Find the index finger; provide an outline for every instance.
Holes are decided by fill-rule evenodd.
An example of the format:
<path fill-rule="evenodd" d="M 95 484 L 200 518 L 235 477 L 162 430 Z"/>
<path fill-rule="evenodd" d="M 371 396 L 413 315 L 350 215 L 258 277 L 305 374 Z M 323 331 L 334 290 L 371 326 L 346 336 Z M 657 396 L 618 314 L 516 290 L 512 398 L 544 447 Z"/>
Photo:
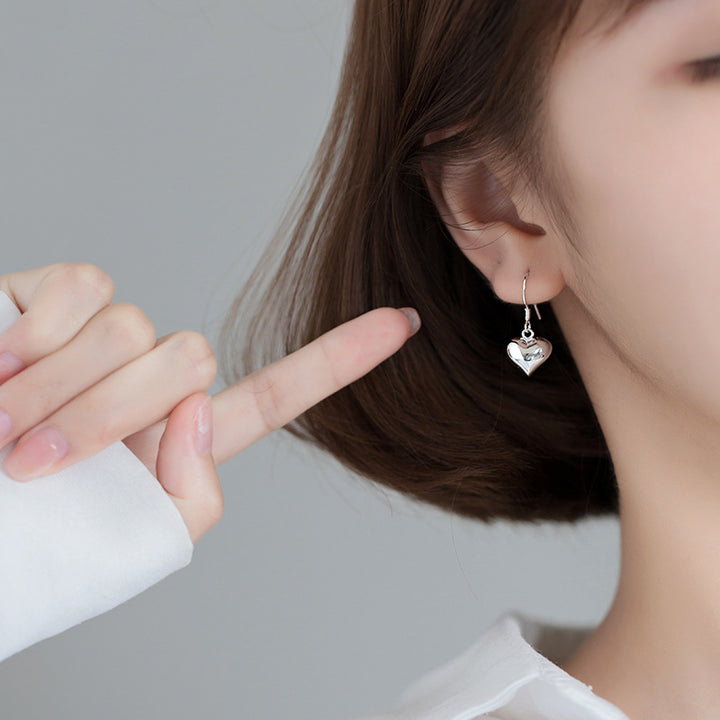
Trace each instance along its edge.
<path fill-rule="evenodd" d="M 408 318 L 398 308 L 382 307 L 367 312 L 332 329 L 296 351 L 254 372 L 213 396 L 213 455 L 216 465 L 223 463 L 259 439 L 286 424 L 320 401 L 361 377 L 400 349 L 411 334 Z"/>

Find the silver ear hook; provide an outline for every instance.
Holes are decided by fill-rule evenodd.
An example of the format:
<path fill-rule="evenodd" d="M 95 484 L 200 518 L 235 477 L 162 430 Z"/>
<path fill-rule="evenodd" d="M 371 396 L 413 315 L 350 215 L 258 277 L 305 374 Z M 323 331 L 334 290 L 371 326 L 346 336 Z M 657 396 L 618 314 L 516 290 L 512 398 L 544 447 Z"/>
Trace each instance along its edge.
<path fill-rule="evenodd" d="M 526 316 L 525 318 L 526 322 L 529 322 L 529 309 L 526 302 L 525 295 L 526 284 L 529 272 L 524 276 L 523 283 L 522 294 L 526 312 Z M 536 304 L 534 306 L 538 319 L 542 319 Z"/>

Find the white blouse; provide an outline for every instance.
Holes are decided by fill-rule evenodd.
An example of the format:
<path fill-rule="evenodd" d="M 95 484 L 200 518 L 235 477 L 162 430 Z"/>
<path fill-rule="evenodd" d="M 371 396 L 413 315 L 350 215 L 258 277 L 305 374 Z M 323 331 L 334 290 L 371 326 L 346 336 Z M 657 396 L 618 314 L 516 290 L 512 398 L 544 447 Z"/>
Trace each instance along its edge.
<path fill-rule="evenodd" d="M 561 625 L 530 617 L 515 611 L 507 611 L 498 618 L 475 643 L 460 655 L 419 678 L 402 693 L 388 712 L 355 720 L 473 720 L 480 718 L 491 720 L 630 720 L 618 707 L 593 693 L 592 688 L 566 672 L 559 666 L 593 630 L 592 626 Z"/>
<path fill-rule="evenodd" d="M 97 454 L 53 474 L 36 478 L 26 483 L 17 482 L 3 472 L 1 465 L 16 443 L 10 443 L 0 451 L 0 661 L 29 646 L 109 610 L 126 601 L 190 562 L 194 548 L 189 532 L 179 511 L 155 477 L 122 442 L 118 441 Z M 0 333 L 20 316 L 20 311 L 8 295 L 0 290 Z"/>

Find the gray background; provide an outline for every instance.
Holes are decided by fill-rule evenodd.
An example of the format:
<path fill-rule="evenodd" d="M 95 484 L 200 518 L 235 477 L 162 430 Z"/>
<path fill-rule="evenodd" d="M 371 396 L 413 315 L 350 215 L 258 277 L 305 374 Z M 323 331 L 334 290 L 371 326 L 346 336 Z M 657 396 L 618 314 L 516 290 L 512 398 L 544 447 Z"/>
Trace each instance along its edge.
<path fill-rule="evenodd" d="M 219 468 L 227 503 L 224 519 L 197 543 L 192 564 L 113 610 L 20 652 L 0 665 L 0 711 L 5 718 L 253 718 L 344 719 L 384 710 L 408 683 L 470 645 L 508 607 L 559 622 L 596 623 L 604 613 L 614 592 L 618 568 L 618 527 L 613 520 L 586 521 L 575 526 L 484 524 L 458 519 L 369 484 L 286 434 L 274 433 Z M 218 326 L 236 290 L 252 268 L 305 165 L 310 161 L 329 115 L 349 18 L 350 3 L 331 0 L 27 0 L 0 4 L 0 123 L 3 273 L 61 261 L 90 261 L 112 274 L 117 299 L 139 304 L 154 322 L 159 336 L 186 327 L 204 332 L 217 348 Z"/>

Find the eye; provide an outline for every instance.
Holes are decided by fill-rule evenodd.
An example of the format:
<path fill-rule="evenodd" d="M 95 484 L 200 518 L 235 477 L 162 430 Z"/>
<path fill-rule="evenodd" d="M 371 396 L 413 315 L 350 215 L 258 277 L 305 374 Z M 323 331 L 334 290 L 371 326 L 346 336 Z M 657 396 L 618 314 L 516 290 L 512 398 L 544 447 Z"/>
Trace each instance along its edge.
<path fill-rule="evenodd" d="M 697 83 L 707 80 L 720 77 L 720 56 L 694 62 L 690 64 L 690 72 L 692 81 Z"/>

